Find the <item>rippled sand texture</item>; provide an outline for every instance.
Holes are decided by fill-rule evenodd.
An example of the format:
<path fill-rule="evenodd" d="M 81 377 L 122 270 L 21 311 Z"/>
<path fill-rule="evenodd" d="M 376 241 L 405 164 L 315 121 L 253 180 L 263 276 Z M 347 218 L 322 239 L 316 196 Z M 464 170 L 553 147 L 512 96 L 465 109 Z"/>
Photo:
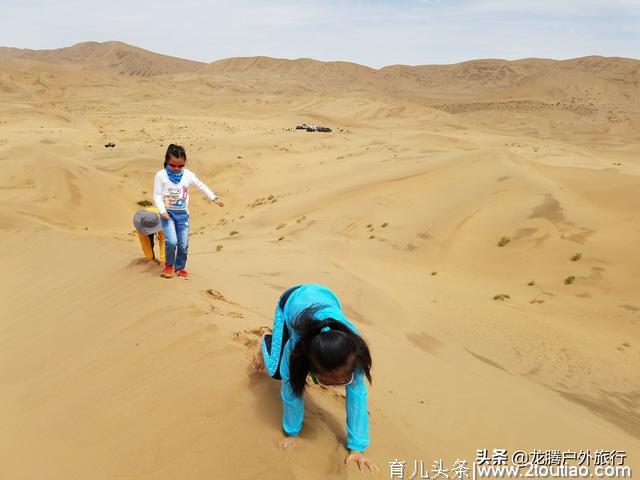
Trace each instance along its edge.
<path fill-rule="evenodd" d="M 161 56 L 119 42 L 82 44 L 52 52 L 0 49 L 0 258 L 3 269 L 0 335 L 0 462 L 3 478 L 48 480 L 265 478 L 290 479 L 360 478 L 353 465 L 345 468 L 343 392 L 309 388 L 303 433 L 295 451 L 282 453 L 274 447 L 281 434 L 278 383 L 247 368 L 262 326 L 269 326 L 277 297 L 288 285 L 317 281 L 333 288 L 372 348 L 374 381 L 369 397 L 372 443 L 368 452 L 388 479 L 390 460 L 422 461 L 475 459 L 476 449 L 624 449 L 631 465 L 640 468 L 640 62 L 631 59 L 592 57 L 563 61 L 531 59 L 517 61 L 483 60 L 444 66 L 392 66 L 377 70 L 351 63 L 240 57 L 206 64 Z M 140 201 L 151 200 L 152 182 L 169 142 L 186 146 L 189 167 L 221 196 L 226 208 L 210 206 L 196 189 L 192 191 L 189 281 L 161 279 L 158 266 L 145 264 L 130 221 Z M 330 134 L 287 130 L 302 122 L 332 127 Z"/>

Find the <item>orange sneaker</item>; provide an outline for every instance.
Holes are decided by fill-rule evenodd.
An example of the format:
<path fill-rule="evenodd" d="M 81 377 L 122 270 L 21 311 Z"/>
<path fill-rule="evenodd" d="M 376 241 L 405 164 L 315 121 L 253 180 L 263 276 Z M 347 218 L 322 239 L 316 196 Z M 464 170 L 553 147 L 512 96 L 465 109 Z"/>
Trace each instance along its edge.
<path fill-rule="evenodd" d="M 174 269 L 172 265 L 166 264 L 165 264 L 164 268 L 161 273 L 161 276 L 165 278 L 172 278 L 174 275 Z"/>
<path fill-rule="evenodd" d="M 176 275 L 180 278 L 187 279 L 189 278 L 189 275 L 187 271 L 183 269 L 181 269 L 176 271 Z"/>

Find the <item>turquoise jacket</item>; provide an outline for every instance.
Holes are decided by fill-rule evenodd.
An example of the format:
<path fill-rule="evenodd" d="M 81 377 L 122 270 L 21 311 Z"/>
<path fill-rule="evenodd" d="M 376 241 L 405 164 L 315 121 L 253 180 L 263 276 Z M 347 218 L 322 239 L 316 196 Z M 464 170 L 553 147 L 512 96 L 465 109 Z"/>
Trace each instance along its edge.
<path fill-rule="evenodd" d="M 283 407 L 283 429 L 288 436 L 297 436 L 301 430 L 304 416 L 304 399 L 293 392 L 290 381 L 289 358 L 300 337 L 293 328 L 292 321 L 306 308 L 313 305 L 321 305 L 325 307 L 317 311 L 314 317 L 319 321 L 332 318 L 344 324 L 357 334 L 357 329 L 344 315 L 341 304 L 333 292 L 324 286 L 315 284 L 307 284 L 301 286 L 291 293 L 283 309 L 278 305 L 275 313 L 271 352 L 262 344 L 263 355 L 267 369 L 272 375 L 277 369 L 278 361 L 280 361 L 280 374 L 282 378 L 281 395 Z M 363 452 L 370 443 L 368 427 L 367 390 L 364 373 L 360 370 L 356 370 L 352 383 L 346 386 L 346 409 L 347 445 L 349 449 Z M 291 335 L 284 346 L 280 345 L 282 337 L 281 332 L 285 324 Z"/>

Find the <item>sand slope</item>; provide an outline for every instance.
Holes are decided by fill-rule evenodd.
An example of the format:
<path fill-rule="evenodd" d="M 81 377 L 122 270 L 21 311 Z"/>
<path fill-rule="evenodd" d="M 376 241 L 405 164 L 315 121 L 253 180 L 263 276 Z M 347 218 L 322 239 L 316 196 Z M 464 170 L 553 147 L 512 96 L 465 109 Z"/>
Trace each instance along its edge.
<path fill-rule="evenodd" d="M 4 479 L 139 478 L 348 478 L 361 475 L 339 463 L 344 455 L 344 401 L 339 392 L 311 388 L 301 442 L 293 452 L 277 452 L 281 413 L 276 383 L 247 369 L 261 326 L 269 326 L 277 297 L 287 286 L 308 281 L 325 283 L 339 293 L 347 312 L 370 343 L 374 359 L 374 383 L 370 391 L 372 445 L 369 451 L 388 479 L 388 461 L 439 460 L 474 459 L 476 449 L 625 449 L 637 471 L 640 448 L 639 321 L 640 236 L 638 60 L 594 57 L 564 61 L 532 59 L 518 61 L 484 60 L 449 66 L 392 66 L 377 70 L 348 63 L 250 58 L 195 64 L 111 42 L 45 52 L 0 50 L 0 161 L 4 174 L 0 186 L 0 258 L 6 270 L 0 337 L 0 459 Z M 211 206 L 194 190 L 188 282 L 160 279 L 157 267 L 144 264 L 130 221 L 139 201 L 151 199 L 152 179 L 168 143 L 184 144 L 191 168 L 223 198 L 226 208 Z M 335 130 L 327 135 L 283 130 L 301 122 L 326 124 Z M 122 62 L 109 64 L 124 51 Z"/>

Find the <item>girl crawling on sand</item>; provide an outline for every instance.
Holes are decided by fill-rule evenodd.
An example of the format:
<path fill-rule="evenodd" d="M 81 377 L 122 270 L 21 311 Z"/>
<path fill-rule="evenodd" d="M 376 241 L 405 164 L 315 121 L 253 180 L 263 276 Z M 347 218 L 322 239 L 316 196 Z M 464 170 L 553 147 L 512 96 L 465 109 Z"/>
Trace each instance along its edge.
<path fill-rule="evenodd" d="M 188 279 L 188 274 L 185 268 L 186 264 L 189 239 L 189 214 L 188 210 L 189 194 L 189 186 L 194 183 L 211 201 L 221 207 L 225 206 L 218 198 L 204 183 L 199 180 L 193 172 L 184 168 L 187 158 L 185 150 L 182 146 L 172 144 L 168 147 L 165 157 L 164 168 L 156 173 L 154 183 L 154 198 L 155 204 L 160 213 L 162 225 L 165 236 L 165 266 L 160 276 L 167 278 L 174 277 L 174 272 L 178 277 Z"/>
<path fill-rule="evenodd" d="M 252 367 L 258 371 L 266 371 L 271 377 L 282 380 L 281 393 L 283 408 L 283 427 L 286 437 L 278 443 L 282 449 L 294 446 L 296 437 L 301 430 L 304 416 L 304 406 L 303 395 L 308 374 L 317 385 L 346 388 L 346 418 L 349 454 L 344 462 L 356 461 L 361 472 L 372 472 L 379 471 L 378 467 L 363 454 L 369 443 L 366 378 L 371 383 L 371 357 L 367 344 L 359 335 L 355 327 L 345 316 L 338 298 L 326 287 L 315 284 L 305 284 L 288 289 L 281 296 L 276 308 L 272 333 L 263 336 L 252 362 Z"/>

